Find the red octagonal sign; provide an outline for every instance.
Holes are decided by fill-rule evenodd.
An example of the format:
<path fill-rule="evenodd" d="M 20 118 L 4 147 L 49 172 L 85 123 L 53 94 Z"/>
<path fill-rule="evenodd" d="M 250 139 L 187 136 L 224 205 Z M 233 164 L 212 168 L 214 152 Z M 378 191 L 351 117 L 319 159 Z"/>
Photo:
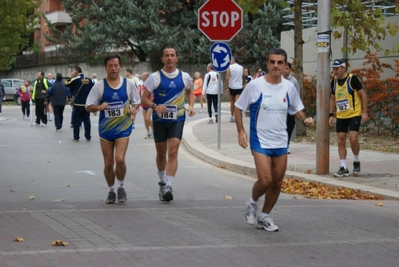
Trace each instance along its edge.
<path fill-rule="evenodd" d="M 210 41 L 214 42 L 219 41 L 223 41 L 228 42 L 242 29 L 243 25 L 243 12 L 240 6 L 239 6 L 232 0 L 208 0 L 199 8 L 198 13 L 198 28 Z"/>

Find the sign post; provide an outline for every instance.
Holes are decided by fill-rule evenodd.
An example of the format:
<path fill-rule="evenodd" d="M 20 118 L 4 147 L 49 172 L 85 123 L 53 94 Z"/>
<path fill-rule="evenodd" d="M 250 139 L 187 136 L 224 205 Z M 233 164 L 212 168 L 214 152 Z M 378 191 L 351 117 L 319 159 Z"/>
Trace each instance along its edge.
<path fill-rule="evenodd" d="M 217 148 L 220 149 L 221 127 L 221 96 L 222 90 L 220 73 L 226 71 L 230 64 L 232 55 L 229 46 L 223 42 L 228 42 L 232 40 L 236 34 L 240 32 L 243 26 L 243 12 L 240 6 L 236 4 L 233 0 L 208 0 L 198 9 L 198 28 L 211 42 L 222 42 L 220 43 L 215 43 L 211 46 L 210 53 L 210 59 L 215 71 L 219 73 L 218 112 L 218 139 Z"/>

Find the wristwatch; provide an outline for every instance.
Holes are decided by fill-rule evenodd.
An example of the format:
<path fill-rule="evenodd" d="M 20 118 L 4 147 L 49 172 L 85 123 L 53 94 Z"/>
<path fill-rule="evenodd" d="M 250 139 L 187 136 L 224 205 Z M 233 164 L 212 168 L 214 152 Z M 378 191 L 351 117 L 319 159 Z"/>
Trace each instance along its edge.
<path fill-rule="evenodd" d="M 154 108 L 158 105 L 154 103 L 152 105 L 152 109 L 156 109 Z"/>

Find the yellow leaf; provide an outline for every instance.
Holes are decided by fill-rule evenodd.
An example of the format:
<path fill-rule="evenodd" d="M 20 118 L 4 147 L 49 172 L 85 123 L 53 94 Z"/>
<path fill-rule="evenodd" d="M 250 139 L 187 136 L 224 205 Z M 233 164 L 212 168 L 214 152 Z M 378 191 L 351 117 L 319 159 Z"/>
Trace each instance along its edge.
<path fill-rule="evenodd" d="M 380 207 L 383 206 L 383 203 L 379 202 L 375 204 L 377 205 L 376 206 Z"/>
<path fill-rule="evenodd" d="M 52 242 L 51 245 L 54 246 L 67 246 L 70 244 L 61 240 L 56 240 Z"/>
<path fill-rule="evenodd" d="M 29 197 L 29 200 L 34 200 L 35 198 L 33 195 Z"/>
<path fill-rule="evenodd" d="M 57 200 L 53 200 L 53 202 L 63 202 L 65 200 L 63 199 L 55 199 Z"/>
<path fill-rule="evenodd" d="M 25 239 L 21 238 L 18 237 L 14 239 L 14 241 L 19 242 L 23 242 L 24 240 Z"/>
<path fill-rule="evenodd" d="M 218 168 L 225 169 L 226 169 L 226 166 L 222 164 L 218 166 Z"/>
<path fill-rule="evenodd" d="M 232 200 L 234 198 L 231 196 L 226 196 L 228 195 L 224 196 L 224 199 L 228 200 Z"/>

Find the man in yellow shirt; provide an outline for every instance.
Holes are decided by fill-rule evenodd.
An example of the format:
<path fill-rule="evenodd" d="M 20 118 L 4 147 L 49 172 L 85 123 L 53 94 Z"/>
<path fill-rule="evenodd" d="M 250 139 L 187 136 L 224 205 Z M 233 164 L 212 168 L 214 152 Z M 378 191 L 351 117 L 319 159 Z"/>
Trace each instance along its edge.
<path fill-rule="evenodd" d="M 337 173 L 334 174 L 335 177 L 345 177 L 349 176 L 349 170 L 346 163 L 347 150 L 346 147 L 346 139 L 348 130 L 349 128 L 349 137 L 354 158 L 353 167 L 353 173 L 355 177 L 361 172 L 359 154 L 360 150 L 360 146 L 358 138 L 358 134 L 361 122 L 367 122 L 368 118 L 368 106 L 367 95 L 361 84 L 359 78 L 351 73 L 347 73 L 346 64 L 343 60 L 335 59 L 331 66 L 335 77 L 331 83 L 331 90 L 330 107 L 329 122 L 330 126 L 334 126 L 334 112 L 336 109 L 336 129 L 338 141 L 338 151 L 340 159 L 340 167 Z"/>

